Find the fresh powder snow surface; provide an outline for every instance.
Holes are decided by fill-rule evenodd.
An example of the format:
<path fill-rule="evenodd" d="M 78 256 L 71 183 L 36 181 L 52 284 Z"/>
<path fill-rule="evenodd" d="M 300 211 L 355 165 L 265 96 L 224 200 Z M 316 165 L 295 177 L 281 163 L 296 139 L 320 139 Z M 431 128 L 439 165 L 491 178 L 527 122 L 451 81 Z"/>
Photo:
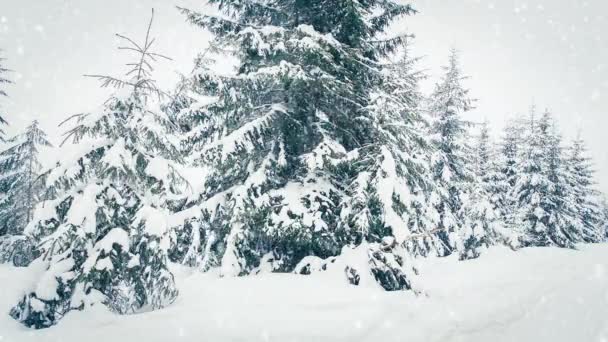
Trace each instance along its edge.
<path fill-rule="evenodd" d="M 99 305 L 84 312 L 72 312 L 53 328 L 37 331 L 28 329 L 11 319 L 7 313 L 24 289 L 31 287 L 38 271 L 35 267 L 20 269 L 0 265 L 0 312 L 0 342 L 42 341 L 85 341 L 89 342 L 124 341 L 281 341 L 464 341 L 469 342 L 484 341 L 575 341 L 608 342 L 608 245 L 581 246 L 579 251 L 549 248 L 530 248 L 515 252 L 499 247 L 486 251 L 480 259 L 461 262 L 452 257 L 419 260 L 420 277 L 414 280 L 414 286 L 423 293 L 403 292 L 386 293 L 377 288 L 348 286 L 331 275 L 320 273 L 310 276 L 287 274 L 265 274 L 240 278 L 220 278 L 211 273 L 203 274 L 182 268 L 175 268 L 180 295 L 174 304 L 163 310 L 127 316 L 116 316 Z"/>

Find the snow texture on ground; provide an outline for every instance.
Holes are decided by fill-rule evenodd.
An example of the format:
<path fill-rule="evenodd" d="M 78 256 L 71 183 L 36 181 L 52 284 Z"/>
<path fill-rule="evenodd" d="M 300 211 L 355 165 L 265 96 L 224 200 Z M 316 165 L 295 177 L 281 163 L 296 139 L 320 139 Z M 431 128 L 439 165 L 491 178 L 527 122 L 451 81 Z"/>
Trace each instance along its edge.
<path fill-rule="evenodd" d="M 117 316 L 98 306 L 85 312 L 71 312 L 56 327 L 39 331 L 27 329 L 14 321 L 6 314 L 25 288 L 31 287 L 37 271 L 33 269 L 18 269 L 0 265 L 0 312 L 0 342 L 45 341 L 113 342 L 124 341 L 281 341 L 409 341 L 484 341 L 575 341 L 608 342 L 608 245 L 580 246 L 579 251 L 548 248 L 532 248 L 515 252 L 502 248 L 492 248 L 479 259 L 462 263 L 452 258 L 421 260 L 419 266 L 421 275 L 414 285 L 425 292 L 416 296 L 413 292 L 387 293 L 375 288 L 360 288 L 349 286 L 328 275 L 303 276 L 286 274 L 267 274 L 242 278 L 219 278 L 213 274 L 201 274 L 180 268 L 176 270 L 180 295 L 176 303 L 164 310 L 128 316 Z"/>

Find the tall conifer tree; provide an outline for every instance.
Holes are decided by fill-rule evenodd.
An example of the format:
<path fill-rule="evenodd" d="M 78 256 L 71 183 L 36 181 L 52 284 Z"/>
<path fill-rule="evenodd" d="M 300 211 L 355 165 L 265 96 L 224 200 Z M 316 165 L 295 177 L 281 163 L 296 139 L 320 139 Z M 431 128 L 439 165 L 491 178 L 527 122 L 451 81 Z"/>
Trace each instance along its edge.
<path fill-rule="evenodd" d="M 349 215 L 349 224 L 366 232 L 366 240 L 380 239 L 383 235 L 373 231 L 375 227 L 390 227 L 408 232 L 404 245 L 411 255 L 426 255 L 436 250 L 440 244 L 433 232 L 436 214 L 435 209 L 429 202 L 429 196 L 433 188 L 433 179 L 427 158 L 432 150 L 432 143 L 425 134 L 429 128 L 429 123 L 423 108 L 423 96 L 420 91 L 419 84 L 424 77 L 423 73 L 416 69 L 417 58 L 411 57 L 407 46 L 396 62 L 387 64 L 384 68 L 382 85 L 373 93 L 370 107 L 375 116 L 375 127 L 379 133 L 379 144 L 369 149 L 375 153 L 366 154 L 367 162 L 356 161 L 356 165 L 360 165 L 359 178 L 354 183 L 346 211 Z M 374 201 L 384 209 L 374 213 Z M 368 202 L 362 205 L 361 200 Z M 400 228 L 407 227 L 407 231 Z"/>
<path fill-rule="evenodd" d="M 40 177 L 42 170 L 42 165 L 40 161 L 40 148 L 51 147 L 45 132 L 40 128 L 38 122 L 34 121 L 27 128 L 25 132 L 14 137 L 8 141 L 9 147 L 4 151 L 0 153 L 0 201 L 0 234 L 19 235 L 32 218 L 34 206 L 39 200 L 44 188 L 44 182 Z"/>
<path fill-rule="evenodd" d="M 198 200 L 182 216 L 186 223 L 176 239 L 194 244 L 194 248 L 177 248 L 176 260 L 198 264 L 203 269 L 219 265 L 222 275 L 243 275 L 258 269 L 261 263 L 269 261 L 272 271 L 291 271 L 306 256 L 325 258 L 337 255 L 348 245 L 367 245 L 371 270 L 358 270 L 362 275 L 370 272 L 387 289 L 401 289 L 409 286 L 402 271 L 403 259 L 385 255 L 401 250 L 416 224 L 415 202 L 425 202 L 425 187 L 418 174 L 424 173 L 424 159 L 418 143 L 417 75 L 411 72 L 408 59 L 400 65 L 404 84 L 396 85 L 397 79 L 387 77 L 383 60 L 406 42 L 406 37 L 380 38 L 395 18 L 415 12 L 410 6 L 391 1 L 312 0 L 232 1 L 214 0 L 222 16 L 215 16 L 182 10 L 191 22 L 211 31 L 215 37 L 211 45 L 217 51 L 230 51 L 239 62 L 233 75 L 218 75 L 199 64 L 178 104 L 172 107 L 181 126 L 187 128 L 185 147 L 194 150 L 192 163 L 204 169 L 205 185 Z"/>
<path fill-rule="evenodd" d="M 431 130 L 435 151 L 431 157 L 431 166 L 436 186 L 433 200 L 440 218 L 436 223 L 439 230 L 437 234 L 442 241 L 442 245 L 437 254 L 442 256 L 449 255 L 457 248 L 462 250 L 468 237 L 460 235 L 463 224 L 463 202 L 466 190 L 472 179 L 472 174 L 468 157 L 470 151 L 467 142 L 469 123 L 462 118 L 463 114 L 472 109 L 472 100 L 469 96 L 469 90 L 464 87 L 463 82 L 467 77 L 463 76 L 459 65 L 457 52 L 452 49 L 448 65 L 443 67 L 444 73 L 430 98 L 430 110 L 433 120 Z"/>
<path fill-rule="evenodd" d="M 0 153 L 0 262 L 10 262 L 16 266 L 27 266 L 38 255 L 33 240 L 23 235 L 23 231 L 32 218 L 34 207 L 40 200 L 45 188 L 44 177 L 41 177 L 42 167 L 40 159 L 41 149 L 51 147 L 51 143 L 47 139 L 45 132 L 39 126 L 35 120 L 25 131 L 9 140 L 7 149 Z"/>
<path fill-rule="evenodd" d="M 552 115 L 547 111 L 537 120 L 532 110 L 529 122 L 529 131 L 525 141 L 526 145 L 517 173 L 513 196 L 516 201 L 516 217 L 514 225 L 521 227 L 521 241 L 523 246 L 548 246 L 573 247 L 573 243 L 577 241 L 576 234 L 567 227 L 572 225 L 572 213 L 568 211 L 564 202 L 568 193 L 568 185 L 565 179 L 565 169 L 560 137 L 556 132 L 555 125 Z"/>
<path fill-rule="evenodd" d="M 496 187 L 493 194 L 494 201 L 503 225 L 501 236 L 503 242 L 515 248 L 519 246 L 521 229 L 516 224 L 516 211 L 518 203 L 513 196 L 521 161 L 524 156 L 524 141 L 526 124 L 524 118 L 517 118 L 508 121 L 504 129 L 498 148 L 497 165 L 497 179 L 495 183 Z"/>
<path fill-rule="evenodd" d="M 565 200 L 570 210 L 575 217 L 572 229 L 577 232 L 577 240 L 589 243 L 598 242 L 603 240 L 603 227 L 602 210 L 600 198 L 600 193 L 595 189 L 594 172 L 587 150 L 585 143 L 579 135 L 572 143 L 567 152 L 567 157 L 565 161 L 567 169 L 567 184 L 570 190 L 568 196 Z"/>
<path fill-rule="evenodd" d="M 464 238 L 460 253 L 461 259 L 468 259 L 480 256 L 480 247 L 487 247 L 499 240 L 499 232 L 501 232 L 501 218 L 499 214 L 499 208 L 502 199 L 496 195 L 502 189 L 501 178 L 497 168 L 493 146 L 491 141 L 488 123 L 484 121 L 481 125 L 479 134 L 473 147 L 472 168 L 474 176 L 466 191 L 464 205 L 464 223 L 459 234 Z"/>

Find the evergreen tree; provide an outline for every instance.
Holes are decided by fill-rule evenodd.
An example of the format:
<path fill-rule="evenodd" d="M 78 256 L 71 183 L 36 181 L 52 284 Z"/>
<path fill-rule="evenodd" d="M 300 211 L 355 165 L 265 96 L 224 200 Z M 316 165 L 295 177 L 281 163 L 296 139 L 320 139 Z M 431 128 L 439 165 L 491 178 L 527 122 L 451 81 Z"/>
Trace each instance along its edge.
<path fill-rule="evenodd" d="M 18 135 L 8 141 L 9 147 L 0 154 L 0 235 L 20 235 L 27 224 L 32 218 L 34 207 L 44 190 L 44 184 L 40 178 L 42 167 L 39 157 L 41 147 L 50 147 L 51 143 L 47 139 L 46 133 L 40 128 L 38 122 L 34 121 L 23 134 Z"/>
<path fill-rule="evenodd" d="M 3 75 L 10 71 L 10 70 L 6 68 L 2 65 L 5 59 L 0 57 L 0 87 L 5 85 L 13 82 L 8 79 Z M 2 127 L 8 124 L 6 119 L 6 115 L 0 106 L 0 142 L 3 142 L 5 138 L 5 133 Z M 0 98 L 9 96 L 4 89 L 0 88 Z"/>
<path fill-rule="evenodd" d="M 437 251 L 440 256 L 450 255 L 457 248 L 467 255 L 464 251 L 474 247 L 470 246 L 471 241 L 478 240 L 471 236 L 464 236 L 461 234 L 474 234 L 470 229 L 463 230 L 463 201 L 466 190 L 472 178 L 468 156 L 470 152 L 467 142 L 467 134 L 470 123 L 462 119 L 463 114 L 472 109 L 472 101 L 469 97 L 469 90 L 464 87 L 462 83 L 466 78 L 462 73 L 459 66 L 457 52 L 452 50 L 448 65 L 444 67 L 444 74 L 430 98 L 430 110 L 433 120 L 431 130 L 435 151 L 431 157 L 431 166 L 436 185 L 436 189 L 433 200 L 439 215 L 437 226 L 439 230 L 437 234 L 442 242 L 442 247 Z"/>
<path fill-rule="evenodd" d="M 517 201 L 513 196 L 516 183 L 519 176 L 519 167 L 524 157 L 525 120 L 522 118 L 517 118 L 507 122 L 502 135 L 501 141 L 498 147 L 499 151 L 497 158 L 497 169 L 495 185 L 492 196 L 494 205 L 497 210 L 503 224 L 503 228 L 499 237 L 504 243 L 513 247 L 519 247 L 521 229 L 516 224 L 516 215 Z"/>
<path fill-rule="evenodd" d="M 464 208 L 464 223 L 460 234 L 466 238 L 464 242 L 465 247 L 460 253 L 461 260 L 479 257 L 479 247 L 488 247 L 499 239 L 498 234 L 500 230 L 501 220 L 499 212 L 499 207 L 502 199 L 496 195 L 503 187 L 502 180 L 497 169 L 493 147 L 490 138 L 488 123 L 484 121 L 481 125 L 480 132 L 473 150 L 473 169 L 474 179 L 467 190 Z"/>
<path fill-rule="evenodd" d="M 383 82 L 372 96 L 371 109 L 374 116 L 374 127 L 379 133 L 378 141 L 375 146 L 370 146 L 368 153 L 355 164 L 359 166 L 358 177 L 349 190 L 347 205 L 344 209 L 350 226 L 363 233 L 362 238 L 368 241 L 377 241 L 383 236 L 382 230 L 390 226 L 394 235 L 399 228 L 404 236 L 398 240 L 403 241 L 410 255 L 426 255 L 441 248 L 441 242 L 437 240 L 433 230 L 436 215 L 435 208 L 429 204 L 429 195 L 433 187 L 433 179 L 427 158 L 432 151 L 431 142 L 425 135 L 429 128 L 429 123 L 422 108 L 423 97 L 419 89 L 419 83 L 425 76 L 415 68 L 418 58 L 410 57 L 407 45 L 404 52 L 397 62 L 384 66 Z M 384 209 L 373 212 L 374 206 L 379 204 Z"/>
<path fill-rule="evenodd" d="M 151 77 L 151 61 L 162 56 L 151 51 L 153 40 L 150 36 L 151 19 L 144 44 L 140 45 L 125 37 L 119 36 L 132 44 L 124 49 L 137 53 L 137 62 L 133 63 L 126 80 L 105 76 L 97 76 L 105 86 L 115 86 L 119 88 L 105 103 L 99 111 L 75 116 L 76 125 L 66 132 L 66 140 L 70 139 L 83 150 L 74 160 L 65 161 L 45 175 L 48 185 L 47 200 L 37 206 L 33 219 L 25 230 L 27 235 L 39 241 L 40 257 L 37 261 L 47 267 L 35 289 L 26 295 L 10 312 L 13 317 L 28 326 L 39 328 L 51 326 L 71 310 L 78 310 L 100 301 L 117 313 L 124 314 L 159 308 L 172 302 L 177 294 L 173 277 L 167 267 L 167 250 L 169 246 L 169 209 L 171 202 L 179 198 L 182 183 L 172 164 L 172 159 L 177 158 L 177 151 L 170 138 L 172 124 L 160 111 L 155 100 L 160 93 Z"/>
<path fill-rule="evenodd" d="M 47 139 L 45 132 L 40 129 L 36 120 L 21 134 L 8 140 L 8 148 L 0 154 L 0 263 L 10 262 L 17 266 L 27 266 L 38 255 L 33 240 L 22 234 L 25 227 L 32 217 L 35 204 L 39 201 L 44 189 L 44 180 L 41 176 L 42 166 L 39 160 L 40 148 L 51 147 L 50 143 Z"/>
<path fill-rule="evenodd" d="M 397 17 L 413 13 L 412 7 L 391 1 L 311 0 L 236 1 L 212 0 L 223 16 L 219 17 L 182 10 L 191 22 L 211 31 L 215 37 L 212 44 L 214 50 L 232 53 L 239 62 L 233 75 L 216 75 L 199 63 L 178 101 L 171 108 L 181 126 L 187 129 L 184 149 L 192 151 L 192 162 L 203 169 L 204 185 L 199 197 L 180 217 L 186 222 L 176 236 L 174 259 L 206 269 L 219 265 L 222 275 L 244 275 L 259 269 L 262 262 L 268 262 L 272 271 L 291 271 L 306 256 L 325 258 L 340 254 L 345 246 L 369 243 L 369 261 L 375 278 L 387 289 L 409 288 L 402 271 L 403 259 L 391 255 L 409 236 L 407 208 L 413 203 L 412 196 L 423 191 L 417 176 L 421 155 L 404 150 L 399 144 L 418 143 L 410 131 L 416 130 L 418 115 L 409 101 L 418 101 L 412 87 L 383 94 L 382 86 L 394 87 L 395 79 L 388 81 L 381 61 L 405 42 L 406 37 L 379 38 Z M 417 75 L 402 81 L 415 81 Z"/>
<path fill-rule="evenodd" d="M 576 233 L 569 228 L 572 224 L 572 216 L 564 202 L 568 192 L 568 187 L 565 177 L 565 168 L 563 164 L 563 155 L 561 145 L 561 139 L 556 132 L 552 115 L 546 111 L 537 122 L 532 111 L 529 125 L 530 131 L 526 141 L 525 155 L 519 167 L 517 180 L 514 189 L 514 197 L 517 201 L 516 224 L 522 227 L 522 235 L 521 240 L 523 246 L 548 246 L 571 247 L 576 240 Z"/>
<path fill-rule="evenodd" d="M 551 184 L 548 200 L 546 204 L 548 209 L 547 212 L 551 213 L 548 224 L 550 234 L 553 241 L 560 247 L 574 247 L 574 243 L 581 241 L 581 233 L 580 229 L 576 227 L 576 218 L 577 214 L 576 209 L 570 202 L 572 190 L 571 185 L 568 181 L 566 158 L 562 144 L 562 138 L 557 129 L 557 125 L 549 112 L 545 112 L 540 121 L 541 126 L 547 120 L 552 131 L 549 136 L 547 158 L 548 156 L 548 177 Z"/>
<path fill-rule="evenodd" d="M 594 171 L 592 168 L 591 160 L 587 155 L 587 151 L 585 143 L 579 135 L 572 143 L 569 149 L 566 161 L 568 181 L 568 185 L 570 189 L 569 197 L 566 199 L 566 203 L 570 206 L 569 210 L 573 213 L 576 218 L 572 229 L 577 232 L 577 240 L 589 243 L 600 242 L 603 238 L 603 228 L 602 209 L 600 201 L 600 194 L 594 187 Z"/>

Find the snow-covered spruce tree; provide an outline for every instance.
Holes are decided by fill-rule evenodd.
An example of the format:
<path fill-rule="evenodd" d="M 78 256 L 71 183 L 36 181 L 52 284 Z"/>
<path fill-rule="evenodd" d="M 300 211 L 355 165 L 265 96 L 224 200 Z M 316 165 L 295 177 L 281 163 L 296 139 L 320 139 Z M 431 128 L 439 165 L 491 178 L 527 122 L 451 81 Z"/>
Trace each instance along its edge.
<path fill-rule="evenodd" d="M 381 258 L 395 258 L 391 271 L 381 271 L 372 267 L 373 274 L 386 290 L 400 289 L 408 286 L 405 274 L 400 269 L 406 256 L 429 255 L 442 247 L 435 234 L 437 213 L 428 198 L 433 185 L 433 179 L 427 158 L 432 152 L 431 143 L 425 135 L 429 128 L 421 106 L 423 99 L 418 86 L 423 74 L 414 67 L 418 59 L 410 57 L 407 45 L 403 54 L 396 62 L 384 65 L 382 82 L 372 94 L 370 105 L 370 122 L 377 136 L 372 145 L 358 149 L 358 156 L 345 163 L 355 176 L 346 189 L 341 210 L 341 226 L 350 237 L 350 242 L 355 244 L 381 241 L 381 250 L 393 253 Z"/>
<path fill-rule="evenodd" d="M 81 152 L 75 159 L 63 162 L 47 174 L 48 194 L 50 198 L 37 206 L 33 219 L 26 229 L 26 234 L 40 241 L 41 257 L 35 261 L 46 265 L 46 270 L 33 289 L 10 311 L 13 317 L 27 326 L 42 328 L 52 326 L 69 311 L 82 309 L 91 304 L 101 302 L 114 312 L 124 314 L 160 308 L 172 302 L 177 294 L 173 277 L 167 267 L 167 251 L 169 247 L 168 220 L 168 207 L 183 185 L 171 162 L 179 154 L 170 139 L 172 126 L 162 113 L 157 103 L 160 92 L 151 78 L 151 61 L 162 56 L 150 51 L 153 41 L 150 36 L 151 19 L 144 44 L 140 45 L 125 37 L 119 36 L 132 44 L 126 48 L 138 55 L 127 80 L 104 76 L 96 76 L 106 85 L 114 85 L 119 88 L 97 112 L 75 116 L 77 124 L 66 133 L 66 139 L 72 139 Z"/>
<path fill-rule="evenodd" d="M 367 233 L 374 232 L 374 227 L 393 227 L 398 230 L 407 227 L 407 235 L 404 246 L 411 255 L 426 255 L 436 252 L 442 245 L 435 235 L 437 211 L 430 204 L 428 196 L 433 188 L 433 178 L 427 158 L 433 152 L 431 142 L 426 135 L 430 126 L 422 107 L 423 97 L 419 89 L 419 83 L 424 75 L 414 67 L 419 58 L 411 58 L 407 45 L 397 62 L 384 65 L 383 82 L 372 95 L 371 112 L 374 116 L 374 127 L 378 130 L 379 140 L 378 146 L 369 146 L 370 152 L 355 161 L 358 177 L 348 190 L 348 205 L 343 208 L 342 217 L 348 218 L 349 225 Z M 373 212 L 376 204 L 381 204 L 384 211 Z M 383 235 L 375 233 L 377 238 Z"/>
<path fill-rule="evenodd" d="M 568 150 L 567 158 L 565 161 L 567 169 L 567 180 L 570 191 L 566 202 L 570 206 L 569 210 L 575 215 L 574 230 L 580 233 L 580 240 L 588 243 L 595 243 L 603 240 L 603 226 L 602 209 L 600 197 L 600 193 L 595 189 L 594 172 L 590 159 L 587 154 L 587 149 L 585 143 L 579 135 L 572 143 Z"/>
<path fill-rule="evenodd" d="M 548 159 L 548 175 L 549 179 L 552 183 L 552 190 L 548 207 L 553 209 L 549 222 L 550 233 L 553 235 L 553 239 L 559 247 L 574 247 L 574 244 L 583 240 L 583 236 L 582 225 L 578 225 L 578 209 L 573 200 L 574 198 L 572 185 L 569 181 L 567 158 L 563 147 L 561 134 L 558 132 L 557 125 L 551 114 L 547 110 L 541 118 L 540 123 L 542 125 L 544 121 L 548 121 L 552 130 L 549 142 Z"/>
<path fill-rule="evenodd" d="M 215 50 L 232 53 L 239 62 L 233 75 L 214 75 L 199 64 L 178 104 L 172 106 L 181 125 L 188 129 L 184 148 L 193 150 L 193 162 L 204 169 L 204 188 L 192 207 L 179 215 L 187 223 L 176 235 L 174 259 L 202 268 L 220 267 L 222 275 L 244 275 L 263 269 L 280 272 L 309 269 L 306 265 L 297 266 L 304 257 L 329 258 L 358 244 L 368 270 L 348 268 L 344 270 L 353 284 L 362 282 L 361 278 L 378 280 L 387 290 L 408 288 L 403 257 L 396 256 L 410 233 L 408 225 L 417 218 L 407 212 L 423 187 L 416 178 L 423 163 L 418 147 L 408 152 L 408 144 L 417 144 L 416 88 L 398 89 L 387 80 L 383 59 L 405 42 L 406 37 L 382 38 L 383 33 L 397 17 L 413 13 L 412 7 L 391 1 L 310 0 L 231 1 L 213 0 L 220 14 L 216 16 L 182 10 L 191 22 L 208 30 L 216 36 L 212 43 Z M 418 76 L 411 74 L 401 82 L 415 82 Z M 394 90 L 392 94 L 383 93 L 383 85 Z"/>
<path fill-rule="evenodd" d="M 501 140 L 498 146 L 498 152 L 496 160 L 497 168 L 495 187 L 492 195 L 493 201 L 503 224 L 503 228 L 499 237 L 503 243 L 515 248 L 519 247 L 521 229 L 516 224 L 515 216 L 516 216 L 517 201 L 513 196 L 516 183 L 519 176 L 519 168 L 524 157 L 524 140 L 525 136 L 526 120 L 518 117 L 507 122 L 502 135 Z"/>
<path fill-rule="evenodd" d="M 497 194 L 504 186 L 498 170 L 487 122 L 482 122 L 476 142 L 472 150 L 473 172 L 474 177 L 469 186 L 465 195 L 466 200 L 464 206 L 464 220 L 463 227 L 467 240 L 464 241 L 465 249 L 460 252 L 461 259 L 467 259 L 479 257 L 479 247 L 488 246 L 502 239 L 499 235 L 502 224 L 499 209 L 502 199 Z"/>
<path fill-rule="evenodd" d="M 44 189 L 44 184 L 40 178 L 42 167 L 39 158 L 40 148 L 53 146 L 48 140 L 46 134 L 39 126 L 38 122 L 34 121 L 27 127 L 25 132 L 8 140 L 8 148 L 0 153 L 0 192 L 2 196 L 0 203 L 0 235 L 19 235 L 32 218 L 34 207 Z"/>
<path fill-rule="evenodd" d="M 573 227 L 573 213 L 569 211 L 564 202 L 568 196 L 568 185 L 565 178 L 565 169 L 560 137 L 555 131 L 554 121 L 551 114 L 547 110 L 537 121 L 533 110 L 529 124 L 530 130 L 525 142 L 525 152 L 518 170 L 517 180 L 514 189 L 514 197 L 517 202 L 515 225 L 521 227 L 522 235 L 520 239 L 522 246 L 548 246 L 573 247 L 579 235 Z"/>
<path fill-rule="evenodd" d="M 42 166 L 39 160 L 40 148 L 51 146 L 44 131 L 39 127 L 38 122 L 34 122 L 28 126 L 25 132 L 14 137 L 8 141 L 8 148 L 0 153 L 0 262 L 12 262 L 18 266 L 26 266 L 35 256 L 31 240 L 22 235 L 24 228 L 32 219 L 34 207 L 39 201 L 44 189 L 44 180 L 41 176 Z"/>
<path fill-rule="evenodd" d="M 457 51 L 452 50 L 448 65 L 444 67 L 444 74 L 430 98 L 430 112 L 432 117 L 431 134 L 435 150 L 431 157 L 431 166 L 435 183 L 435 191 L 432 200 L 436 207 L 439 217 L 437 224 L 438 231 L 437 235 L 442 243 L 437 255 L 444 256 L 449 255 L 455 250 L 460 251 L 462 256 L 469 255 L 468 251 L 476 248 L 479 244 L 482 232 L 475 232 L 469 227 L 464 227 L 464 201 L 473 176 L 469 155 L 471 151 L 468 145 L 468 129 L 471 124 L 462 118 L 463 114 L 472 109 L 472 101 L 469 97 L 469 91 L 462 84 L 466 77 L 462 75 L 458 61 Z"/>
<path fill-rule="evenodd" d="M 9 96 L 8 95 L 5 90 L 1 88 L 1 87 L 5 85 L 13 82 L 3 76 L 10 70 L 2 66 L 5 59 L 0 57 L 0 93 L 0 98 Z M 0 105 L 0 142 L 3 142 L 5 138 L 5 132 L 2 127 L 8 124 L 6 119 L 6 115 Z"/>

